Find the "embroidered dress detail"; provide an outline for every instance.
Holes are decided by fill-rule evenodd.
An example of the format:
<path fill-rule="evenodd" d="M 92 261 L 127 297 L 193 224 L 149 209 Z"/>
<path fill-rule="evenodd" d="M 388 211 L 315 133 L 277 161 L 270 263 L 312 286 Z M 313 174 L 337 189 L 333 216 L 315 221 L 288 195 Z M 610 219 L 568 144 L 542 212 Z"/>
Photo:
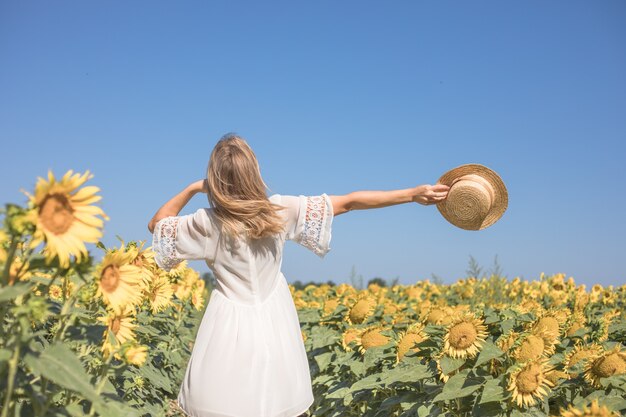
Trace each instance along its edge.
<path fill-rule="evenodd" d="M 182 261 L 177 255 L 176 248 L 176 243 L 177 229 L 179 218 L 177 217 L 169 217 L 162 219 L 156 224 L 153 236 L 153 248 L 155 252 L 155 261 L 159 267 L 168 272 Z"/>
<path fill-rule="evenodd" d="M 304 229 L 300 238 L 300 243 L 314 252 L 314 253 L 323 258 L 330 249 L 329 245 L 331 237 L 330 228 L 333 216 L 332 209 L 332 203 L 326 194 L 315 196 L 306 196 L 306 211 Z"/>

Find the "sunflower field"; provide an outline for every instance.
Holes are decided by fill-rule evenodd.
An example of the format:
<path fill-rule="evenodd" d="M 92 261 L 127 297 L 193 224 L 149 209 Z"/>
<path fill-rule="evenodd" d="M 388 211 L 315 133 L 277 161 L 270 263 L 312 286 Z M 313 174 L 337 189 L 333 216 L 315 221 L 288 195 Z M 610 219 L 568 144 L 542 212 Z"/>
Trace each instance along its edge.
<path fill-rule="evenodd" d="M 589 291 L 563 274 L 541 275 L 537 281 L 509 280 L 499 276 L 463 278 L 450 285 L 435 284 L 425 280 L 412 285 L 381 286 L 373 283 L 363 290 L 347 285 L 310 285 L 299 291 L 289 285 L 299 314 L 303 339 L 309 358 L 315 401 L 309 412 L 315 417 L 504 416 L 617 416 L 626 414 L 626 287 L 594 285 Z M 184 262 L 167 273 L 156 266 L 153 250 L 142 242 L 120 240 L 120 247 L 107 248 L 99 241 L 107 215 L 97 206 L 99 187 L 83 185 L 93 175 L 68 172 L 59 180 L 49 171 L 47 180 L 40 177 L 25 206 L 5 204 L 0 239 L 0 416 L 183 416 L 174 404 L 209 293 L 198 273 Z M 96 262 L 84 244 L 93 243 L 103 258 Z"/>
<path fill-rule="evenodd" d="M 626 285 L 617 288 L 594 285 L 590 292 L 562 274 L 548 276 L 542 275 L 539 280 L 530 282 L 517 278 L 510 281 L 498 276 L 461 279 L 451 285 L 435 285 L 426 280 L 409 286 L 396 285 L 390 288 L 374 284 L 360 291 L 348 285 L 309 285 L 302 290 L 292 291 L 299 313 L 305 345 L 309 356 L 315 396 L 314 416 L 511 416 L 618 416 L 626 414 L 626 312 Z"/>
<path fill-rule="evenodd" d="M 2 211 L 3 223 L 0 234 L 0 416 L 152 416 L 179 415 L 173 405 L 189 358 L 195 333 L 204 309 L 208 290 L 198 273 L 183 262 L 168 273 L 157 267 L 151 248 L 144 248 L 145 242 L 130 241 L 114 248 L 107 248 L 99 242 L 107 215 L 95 203 L 101 199 L 98 187 L 82 185 L 93 176 L 88 172 L 80 174 L 69 171 L 59 180 L 49 171 L 48 179 L 39 178 L 32 196 L 29 192 L 26 207 L 7 203 Z M 98 250 L 102 250 L 102 261 L 96 262 L 86 249 L 85 243 L 95 243 Z"/>

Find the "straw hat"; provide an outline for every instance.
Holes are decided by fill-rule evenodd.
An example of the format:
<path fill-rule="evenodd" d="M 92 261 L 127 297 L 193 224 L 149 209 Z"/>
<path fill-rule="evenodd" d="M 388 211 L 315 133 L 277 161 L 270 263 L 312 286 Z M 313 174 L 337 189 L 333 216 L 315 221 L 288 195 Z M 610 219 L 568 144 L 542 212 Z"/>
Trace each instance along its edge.
<path fill-rule="evenodd" d="M 504 213 L 508 204 L 508 194 L 504 182 L 494 171 L 480 164 L 466 164 L 453 169 L 442 175 L 438 182 L 450 186 L 448 194 L 445 200 L 437 204 L 437 208 L 446 220 L 458 227 L 468 230 L 481 230 L 495 223 Z"/>

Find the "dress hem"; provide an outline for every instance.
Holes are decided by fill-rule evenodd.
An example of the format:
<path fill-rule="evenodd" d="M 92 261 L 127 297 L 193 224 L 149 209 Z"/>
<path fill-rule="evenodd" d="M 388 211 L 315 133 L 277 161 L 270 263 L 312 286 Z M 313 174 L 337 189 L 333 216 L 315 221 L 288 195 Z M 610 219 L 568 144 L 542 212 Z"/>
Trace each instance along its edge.
<path fill-rule="evenodd" d="M 184 408 L 181 404 L 177 398 L 176 403 L 178 407 L 186 416 L 191 417 L 241 417 L 236 415 L 220 413 L 215 411 L 203 410 L 198 413 L 191 413 Z M 287 415 L 284 413 L 289 412 L 289 409 L 268 417 L 298 417 L 302 414 L 309 410 L 309 408 L 314 404 L 314 399 L 309 398 L 304 404 L 308 404 L 305 408 L 301 408 L 297 413 Z M 294 407 L 289 408 L 292 409 L 299 409 Z"/>

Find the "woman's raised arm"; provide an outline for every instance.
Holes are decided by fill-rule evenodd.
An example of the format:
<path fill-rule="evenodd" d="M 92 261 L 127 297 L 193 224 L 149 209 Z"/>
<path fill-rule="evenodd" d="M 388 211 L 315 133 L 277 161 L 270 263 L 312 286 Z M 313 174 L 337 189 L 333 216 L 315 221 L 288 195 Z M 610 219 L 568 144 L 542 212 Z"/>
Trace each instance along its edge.
<path fill-rule="evenodd" d="M 403 203 L 414 202 L 424 205 L 429 205 L 436 204 L 444 200 L 447 196 L 450 187 L 442 184 L 431 185 L 427 184 L 410 188 L 385 191 L 356 191 L 343 195 L 329 195 L 332 203 L 334 216 L 353 210 L 357 210 L 379 208 Z"/>

